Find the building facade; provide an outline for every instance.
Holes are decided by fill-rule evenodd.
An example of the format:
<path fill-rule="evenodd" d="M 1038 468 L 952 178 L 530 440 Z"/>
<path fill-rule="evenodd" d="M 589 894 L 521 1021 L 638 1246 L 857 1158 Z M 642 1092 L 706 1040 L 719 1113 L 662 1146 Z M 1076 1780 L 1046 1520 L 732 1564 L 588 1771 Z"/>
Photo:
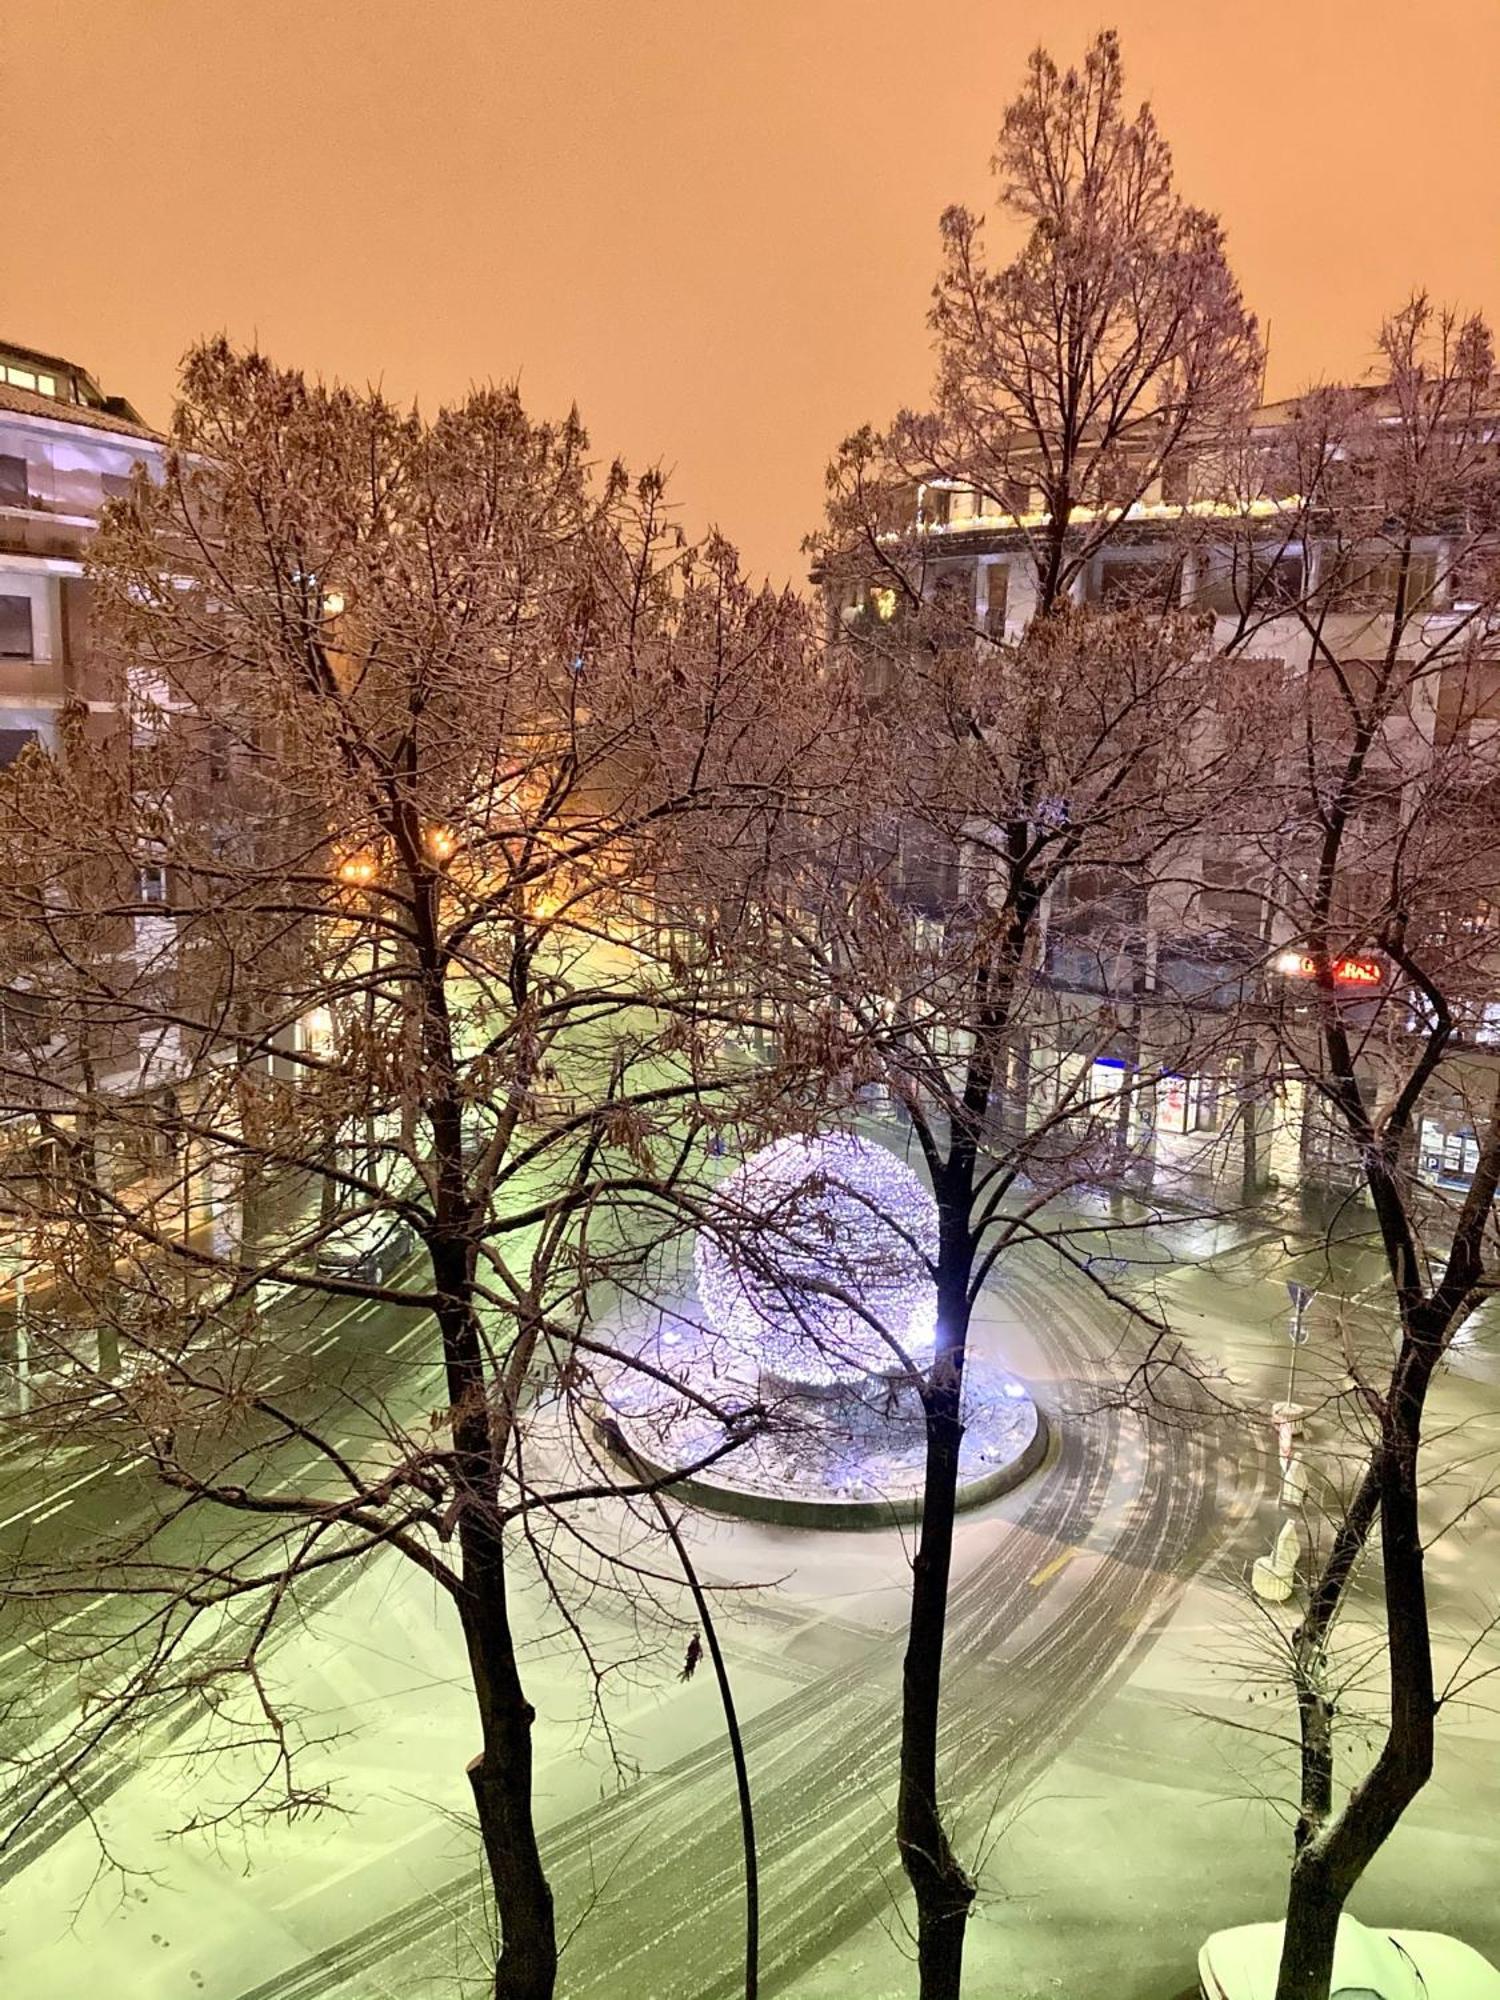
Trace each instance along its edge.
<path fill-rule="evenodd" d="M 1345 392 L 1344 431 L 1322 439 L 1301 403 L 1263 408 L 1235 447 L 1167 466 L 1112 512 L 1103 536 L 1098 514 L 1080 508 L 1077 542 L 1098 544 L 1072 574 L 1071 599 L 1100 611 L 1183 612 L 1202 619 L 1204 647 L 1316 683 L 1393 656 L 1411 662 L 1407 699 L 1379 756 L 1396 826 L 1408 791 L 1451 750 L 1452 729 L 1500 732 L 1494 445 L 1500 437 L 1500 402 L 1486 385 L 1483 418 L 1468 398 L 1462 439 L 1439 466 L 1429 515 L 1396 536 L 1381 518 L 1381 453 L 1400 454 L 1399 414 L 1380 390 Z M 1344 1198 L 1362 1185 L 1344 1128 L 1321 1091 L 1312 976 L 1291 895 L 1300 857 L 1279 856 L 1273 883 L 1264 856 L 1206 837 L 1179 857 L 1170 889 L 1154 883 L 1133 909 L 1121 889 L 1066 877 L 1048 903 L 1035 1016 L 1052 1015 L 1050 1046 L 1019 1051 L 1015 1114 L 1039 1125 L 1070 1099 L 1119 1105 L 1122 1147 L 1157 1190 L 1201 1187 L 1253 1201 L 1275 1186 Z M 1036 491 L 1012 475 L 1001 492 L 938 477 L 911 489 L 905 528 L 871 537 L 862 560 L 821 566 L 831 641 L 854 648 L 875 696 L 891 683 L 918 628 L 931 619 L 984 649 L 1020 641 L 1037 607 L 1038 546 L 1049 528 Z M 1487 948 L 1471 956 L 1454 1050 L 1424 1091 L 1413 1174 L 1436 1195 L 1462 1193 L 1478 1157 L 1471 1106 L 1490 1093 L 1500 1045 L 1500 927 L 1491 908 L 1461 918 L 1495 934 L 1489 986 L 1471 976 Z M 1341 1004 L 1358 1035 L 1402 1013 L 1404 986 L 1396 967 L 1376 949 L 1359 947 L 1336 965 Z M 903 853 L 901 878 L 917 923 L 932 923 L 963 874 L 963 855 L 937 856 Z M 1350 463 L 1334 501 L 1302 493 L 1298 476 L 1317 455 Z M 1204 1050 L 1177 1075 L 1149 1061 L 1153 1044 Z M 1126 1024 L 1111 1043 L 1087 1027 L 1109 1014 Z M 1358 884 L 1350 882 L 1349 935 L 1359 932 Z M 1362 452 L 1370 501 L 1361 499 L 1353 462 Z"/>

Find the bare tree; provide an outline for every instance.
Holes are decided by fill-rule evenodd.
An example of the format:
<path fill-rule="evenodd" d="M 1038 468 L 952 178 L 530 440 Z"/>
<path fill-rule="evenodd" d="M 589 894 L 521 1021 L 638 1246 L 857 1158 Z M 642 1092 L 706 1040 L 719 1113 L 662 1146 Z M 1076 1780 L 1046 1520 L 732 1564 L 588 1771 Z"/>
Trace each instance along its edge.
<path fill-rule="evenodd" d="M 1184 500 L 1190 463 L 1224 439 L 1231 417 L 1254 401 L 1260 365 L 1254 322 L 1245 311 L 1216 218 L 1185 203 L 1175 188 L 1171 153 L 1148 104 L 1127 114 L 1118 38 L 1106 31 L 1089 47 L 1082 70 L 1061 71 L 1045 49 L 1032 54 L 1025 86 L 1005 112 L 993 165 L 1001 227 L 1025 233 L 1021 249 L 998 269 L 986 261 L 983 220 L 957 206 L 942 217 L 944 255 L 930 315 L 937 365 L 936 397 L 930 412 L 904 411 L 884 435 L 864 430 L 846 443 L 830 471 L 832 547 L 847 554 L 852 543 L 904 594 L 913 587 L 909 525 L 918 495 L 927 556 L 936 560 L 948 528 L 988 517 L 1014 528 L 1029 553 L 1031 610 L 1045 617 L 1081 588 L 1092 566 L 1143 502 Z"/>
<path fill-rule="evenodd" d="M 1253 834 L 1284 942 L 1274 1015 L 1278 1062 L 1306 1084 L 1372 1210 L 1399 1338 L 1389 1368 L 1358 1367 L 1342 1413 L 1358 1444 L 1358 1474 L 1313 1576 L 1291 1648 L 1301 1743 L 1299 1809 L 1278 2000 L 1324 2000 L 1346 1896 L 1430 1775 L 1439 1705 L 1422 1554 L 1430 1533 L 1419 1506 L 1424 1418 L 1433 1378 L 1457 1329 L 1496 1283 L 1500 1115 L 1486 1022 L 1494 981 L 1498 859 L 1491 831 L 1500 753 L 1497 735 L 1495 386 L 1488 330 L 1435 311 L 1419 297 L 1381 331 L 1382 380 L 1355 391 L 1318 391 L 1293 408 L 1272 451 L 1277 486 L 1298 497 L 1281 530 L 1306 566 L 1305 588 L 1281 612 L 1292 710 L 1271 839 Z M 1378 1540 L 1389 1705 L 1369 1765 L 1341 1786 L 1335 1768 L 1334 1630 L 1370 1541 Z M 1448 1127 L 1465 1134 L 1451 1173 L 1443 1171 Z"/>
<path fill-rule="evenodd" d="M 92 1137 L 66 1176 L 24 1194 L 32 1240 L 74 1272 L 88 1313 L 116 1329 L 123 1358 L 92 1357 L 65 1318 L 32 1428 L 147 1459 L 172 1497 L 163 1532 L 128 1532 L 79 1578 L 22 1564 L 13 1590 L 41 1612 L 104 1580 L 129 1617 L 83 1732 L 23 1784 L 12 1839 L 145 1704 L 250 1688 L 283 1810 L 308 1803 L 263 1662 L 282 1614 L 327 1572 L 387 1549 L 416 1565 L 452 1604 L 464 1640 L 481 1745 L 468 1772 L 498 1918 L 497 2000 L 544 2000 L 554 1991 L 558 1934 L 532 1806 L 532 1723 L 512 1603 L 518 1565 L 530 1564 L 588 1654 L 568 1575 L 601 1572 L 594 1537 L 570 1525 L 572 1502 L 618 1500 L 652 1521 L 656 1488 L 593 1449 L 591 1380 L 599 1364 L 645 1366 L 594 1327 L 596 1298 L 640 1283 L 706 1174 L 703 1120 L 756 1116 L 768 1084 L 692 1027 L 686 1004 L 711 1019 L 712 954 L 685 996 L 683 964 L 655 942 L 697 926 L 711 892 L 694 871 L 756 842 L 818 717 L 800 608 L 746 588 L 725 546 L 689 551 L 665 519 L 659 480 L 593 475 L 579 423 L 535 424 L 510 392 L 482 391 L 430 421 L 211 342 L 188 356 L 163 486 L 142 487 L 102 532 L 93 566 L 101 635 L 123 664 L 133 730 L 70 760 L 23 759 L 2 801 L 0 843 L 45 865 L 8 874 L 7 915 L 44 940 L 36 981 L 62 978 L 77 1034 L 112 1033 L 137 1053 L 136 1089 L 105 1089 L 43 1048 L 6 1057 L 7 1100 Z M 440 1388 L 401 1390 L 372 1355 L 331 1401 L 306 1394 L 308 1302 L 363 1300 L 414 1318 Z M 171 1186 L 103 1175 L 89 1164 L 144 1126 L 173 1140 Z M 104 1230 L 110 1285 L 90 1282 L 71 1246 Z M 134 926 L 136 950 L 112 957 L 92 947 L 101 924 Z M 165 889 L 146 909 L 135 884 L 145 856 Z M 727 1451 L 755 1422 L 726 1411 Z M 645 1555 L 628 1572 L 644 1588 L 659 1568 Z"/>
<path fill-rule="evenodd" d="M 916 1892 L 922 1993 L 956 1993 L 973 1878 L 951 1846 L 939 1797 L 938 1736 L 945 1615 L 958 1494 L 970 1318 L 997 1263 L 1018 1246 L 1047 1240 L 1077 1272 L 1089 1271 L 1090 1226 L 1068 1213 L 1062 1197 L 1124 1176 L 1150 1152 L 1150 1098 L 1168 1079 L 1218 1069 L 1233 1046 L 1239 973 L 1233 965 L 1199 966 L 1224 989 L 1218 1005 L 1187 1004 L 1165 983 L 1149 1004 L 1148 1052 L 1142 1056 L 1137 978 L 1149 942 L 1143 902 L 1180 876 L 1193 843 L 1250 781 L 1256 757 L 1254 674 L 1241 681 L 1237 714 L 1194 620 L 1080 612 L 1039 622 L 1016 648 L 977 656 L 971 638 L 913 648 L 881 701 L 866 703 L 854 681 L 863 774 L 838 824 L 824 820 L 821 843 L 789 853 L 776 898 L 761 886 L 720 948 L 744 964 L 789 1061 L 795 1048 L 829 1078 L 828 1107 L 856 1117 L 872 1098 L 891 1107 L 918 1146 L 938 1207 L 936 1352 L 926 1366 L 888 1328 L 892 1375 L 920 1398 L 927 1458 L 904 1678 L 898 1843 Z M 1171 1399 L 1174 1371 L 1190 1370 L 1167 1324 L 1149 1308 L 1131 1307 L 1100 1267 L 1097 1279 L 1142 1337 L 1130 1345 L 1140 1393 Z M 1058 977 L 1079 943 L 1062 922 L 1068 883 L 1085 880 L 1094 984 Z M 1115 1056 L 1127 1034 L 1136 1056 L 1128 1071 Z"/>
<path fill-rule="evenodd" d="M 1065 74 L 1040 50 L 1002 124 L 995 164 L 1001 218 L 1025 231 L 1021 250 L 998 269 L 985 263 L 979 221 L 957 208 L 943 218 L 945 256 L 930 314 L 939 371 L 934 408 L 848 440 L 829 472 L 829 525 L 813 548 L 874 702 L 868 814 L 799 944 L 802 965 L 823 981 L 831 1019 L 852 1023 L 851 1073 L 884 1083 L 910 1118 L 940 1207 L 938 1350 L 921 1386 L 929 1450 L 904 1680 L 898 1843 L 915 1895 L 923 2000 L 957 1996 L 973 1880 L 951 1847 L 938 1795 L 938 1721 L 969 1321 L 978 1290 L 1005 1249 L 1037 1228 L 1036 1211 L 1065 1186 L 1122 1172 L 1160 1077 L 1211 1068 L 1239 975 L 1228 962 L 1207 969 L 1208 1009 L 1153 1002 L 1156 928 L 1190 898 L 1197 842 L 1253 766 L 1254 674 L 1227 690 L 1213 672 L 1205 628 L 1179 612 L 1184 546 L 1197 521 L 1172 479 L 1233 433 L 1255 390 L 1258 351 L 1213 218 L 1182 203 L 1150 108 L 1126 114 L 1117 38 L 1107 33 Z M 1130 573 L 1152 586 L 1097 602 L 1105 551 L 1145 541 L 1153 560 Z M 1004 547 L 1008 600 L 986 594 L 1000 572 L 965 558 L 978 532 Z M 1100 1091 L 1098 1058 L 1121 1061 L 1121 1083 Z"/>

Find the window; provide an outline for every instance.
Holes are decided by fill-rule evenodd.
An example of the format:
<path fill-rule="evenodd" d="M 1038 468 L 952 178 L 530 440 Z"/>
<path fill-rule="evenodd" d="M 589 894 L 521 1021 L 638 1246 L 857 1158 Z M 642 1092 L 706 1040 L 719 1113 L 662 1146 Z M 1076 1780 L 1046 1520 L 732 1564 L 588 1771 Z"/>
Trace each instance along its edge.
<path fill-rule="evenodd" d="M 57 395 L 57 384 L 54 376 L 17 365 L 6 364 L 0 371 L 5 381 L 12 387 L 52 397 Z"/>
<path fill-rule="evenodd" d="M 52 1026 L 49 1011 L 44 1000 L 29 991 L 14 987 L 0 990 L 0 1047 L 7 1051 L 31 1051 L 42 1047 L 51 1038 Z"/>
<path fill-rule="evenodd" d="M 987 565 L 988 591 L 988 604 L 985 623 L 987 634 L 993 638 L 1004 638 L 1007 616 L 1009 565 L 1003 562 Z"/>
<path fill-rule="evenodd" d="M 1216 1075 L 1204 1075 L 1197 1078 L 1191 1089 L 1191 1105 L 1192 1129 L 1198 1131 L 1215 1131 L 1220 1125 L 1222 1082 Z"/>
<path fill-rule="evenodd" d="M 0 728 L 0 770 L 14 763 L 25 750 L 41 742 L 40 734 L 36 729 L 20 728 Z"/>
<path fill-rule="evenodd" d="M 1394 614 L 1401 573 L 1401 552 L 1343 551 L 1329 555 L 1327 581 L 1332 602 L 1340 609 Z M 1435 553 L 1414 549 L 1407 561 L 1405 607 L 1406 615 L 1424 615 L 1432 609 L 1437 580 L 1437 565 Z"/>
<path fill-rule="evenodd" d="M 952 494 L 950 489 L 936 486 L 928 486 L 923 489 L 920 504 L 922 521 L 929 526 L 946 526 L 950 517 Z"/>
<path fill-rule="evenodd" d="M 1174 558 L 1106 556 L 1100 562 L 1096 602 L 1104 609 L 1115 610 L 1134 608 L 1159 611 L 1175 608 L 1180 600 L 1180 563 Z"/>
<path fill-rule="evenodd" d="M 1191 461 L 1185 456 L 1179 455 L 1163 462 L 1160 472 L 1160 489 L 1162 501 L 1169 505 L 1186 505 L 1190 498 Z"/>
<path fill-rule="evenodd" d="M 30 595 L 0 595 L 0 658 L 33 659 L 32 599 Z"/>
<path fill-rule="evenodd" d="M 1000 495 L 1004 512 L 1018 518 L 1028 515 L 1032 510 L 1034 502 L 1034 489 L 1031 481 L 1019 476 L 1008 476 L 1000 481 Z"/>
<path fill-rule="evenodd" d="M 1252 613 L 1264 616 L 1297 604 L 1304 594 L 1305 576 L 1303 558 L 1299 550 L 1253 551 L 1240 550 L 1220 551 L 1208 560 L 1197 594 L 1198 606 L 1229 617 Z"/>
<path fill-rule="evenodd" d="M 129 501 L 132 497 L 133 483 L 131 474 L 105 473 L 100 474 L 100 481 L 102 497 L 107 502 Z"/>
<path fill-rule="evenodd" d="M 0 504 L 26 506 L 30 498 L 28 469 L 26 459 L 20 455 L 5 454 L 0 456 Z"/>
<path fill-rule="evenodd" d="M 974 573 L 966 566 L 946 569 L 935 578 L 932 594 L 932 602 L 936 618 L 936 635 L 941 642 L 954 643 L 972 634 L 974 626 Z"/>
<path fill-rule="evenodd" d="M 139 872 L 139 892 L 141 902 L 150 904 L 165 905 L 167 898 L 166 870 L 163 864 L 154 862 L 141 865 Z"/>

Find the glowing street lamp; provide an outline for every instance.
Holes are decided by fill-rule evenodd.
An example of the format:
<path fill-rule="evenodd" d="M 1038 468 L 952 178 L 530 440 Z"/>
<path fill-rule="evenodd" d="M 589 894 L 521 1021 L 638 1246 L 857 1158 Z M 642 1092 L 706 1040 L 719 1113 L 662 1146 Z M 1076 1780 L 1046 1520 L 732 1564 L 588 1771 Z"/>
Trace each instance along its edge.
<path fill-rule="evenodd" d="M 367 852 L 360 852 L 346 857 L 340 862 L 337 871 L 338 880 L 349 887 L 364 887 L 376 880 L 379 872 L 375 858 Z"/>

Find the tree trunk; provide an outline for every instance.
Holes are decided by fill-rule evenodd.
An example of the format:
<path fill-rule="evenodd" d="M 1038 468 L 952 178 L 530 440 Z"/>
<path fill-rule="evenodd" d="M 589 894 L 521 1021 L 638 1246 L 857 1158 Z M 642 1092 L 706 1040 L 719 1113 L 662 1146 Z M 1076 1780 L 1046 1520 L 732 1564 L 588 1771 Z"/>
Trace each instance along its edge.
<path fill-rule="evenodd" d="M 522 1688 L 510 1627 L 499 1537 L 483 1528 L 478 1535 L 464 1534 L 467 1597 L 462 1614 L 482 1728 L 483 1750 L 467 1767 L 499 1919 L 500 1947 L 494 1978 L 494 2000 L 552 2000 L 558 1966 L 553 1896 L 542 1865 L 533 1819 L 533 1709 Z"/>
<path fill-rule="evenodd" d="M 1303 1728 L 1304 1795 L 1275 2000 L 1327 2000 L 1334 1942 L 1345 1899 L 1432 1773 L 1436 1706 L 1419 1518 L 1417 1463 L 1422 1408 L 1439 1344 L 1425 1328 L 1415 1344 L 1410 1333 L 1397 1374 L 1393 1416 L 1354 1504 L 1365 1502 L 1372 1487 L 1378 1491 L 1390 1693 L 1390 1723 L 1376 1761 L 1337 1815 L 1316 1832 L 1309 1831 L 1309 1804 L 1331 1794 L 1331 1743 Z"/>
<path fill-rule="evenodd" d="M 909 1634 L 903 1670 L 902 1725 L 897 1820 L 897 1843 L 917 1904 L 919 2000 L 958 2000 L 967 1917 L 976 1892 L 972 1880 L 952 1851 L 942 1821 L 938 1797 L 937 1754 L 943 1656 L 962 1430 L 961 1399 L 967 1308 L 965 1285 L 939 1282 L 938 1341 L 926 1397 L 927 1452 L 922 1515 L 914 1565 Z"/>
<path fill-rule="evenodd" d="M 1285 1933 L 1275 2000 L 1328 2000 L 1338 1927 L 1347 1891 L 1336 1886 L 1325 1864 L 1310 1850 L 1304 1849 L 1292 1866 Z"/>

